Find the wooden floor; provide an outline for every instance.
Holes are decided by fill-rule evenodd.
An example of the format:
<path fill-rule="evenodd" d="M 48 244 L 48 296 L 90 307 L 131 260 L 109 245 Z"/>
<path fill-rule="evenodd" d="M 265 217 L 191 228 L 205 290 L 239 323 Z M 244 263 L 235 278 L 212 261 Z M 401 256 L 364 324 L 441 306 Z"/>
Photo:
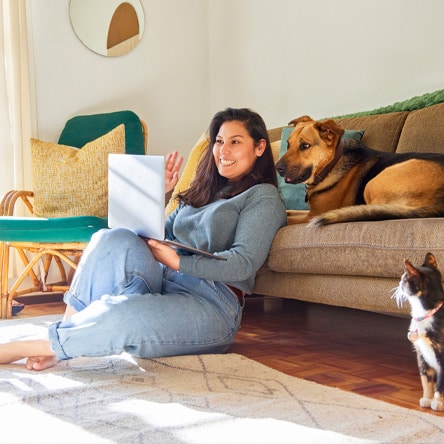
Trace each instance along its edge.
<path fill-rule="evenodd" d="M 421 390 L 415 354 L 406 336 L 409 319 L 389 316 L 348 309 L 274 298 L 249 297 L 246 302 L 241 329 L 230 352 L 241 354 L 284 373 L 329 386 L 336 387 L 405 407 L 419 410 L 418 402 L 421 395 Z M 18 317 L 37 316 L 64 312 L 64 305 L 60 301 L 42 304 L 28 305 Z"/>
<path fill-rule="evenodd" d="M 422 394 L 415 353 L 406 336 L 410 319 L 355 310 L 289 300 L 265 299 L 265 304 L 249 300 L 245 306 L 242 327 L 231 351 L 247 356 L 268 366 L 290 375 L 374 398 L 405 407 L 419 410 L 419 399 Z"/>

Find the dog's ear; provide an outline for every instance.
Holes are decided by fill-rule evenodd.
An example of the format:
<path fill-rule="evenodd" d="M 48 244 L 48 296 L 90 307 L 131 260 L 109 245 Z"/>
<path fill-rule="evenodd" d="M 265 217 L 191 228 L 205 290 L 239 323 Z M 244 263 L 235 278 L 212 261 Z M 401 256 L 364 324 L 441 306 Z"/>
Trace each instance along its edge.
<path fill-rule="evenodd" d="M 298 123 L 305 122 L 313 121 L 314 120 L 310 117 L 306 115 L 299 117 L 290 121 L 288 124 L 288 125 L 292 125 L 296 126 Z"/>
<path fill-rule="evenodd" d="M 331 142 L 335 139 L 338 140 L 342 137 L 345 131 L 337 125 L 335 121 L 331 119 L 315 123 L 315 127 L 319 132 L 320 136 L 325 140 Z"/>

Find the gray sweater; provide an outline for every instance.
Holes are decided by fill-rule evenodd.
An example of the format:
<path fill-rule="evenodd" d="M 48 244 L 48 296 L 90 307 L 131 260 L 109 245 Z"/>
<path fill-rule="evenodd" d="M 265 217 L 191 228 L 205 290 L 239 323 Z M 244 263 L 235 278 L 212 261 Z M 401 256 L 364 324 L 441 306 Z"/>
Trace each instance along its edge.
<path fill-rule="evenodd" d="M 266 259 L 273 239 L 278 229 L 286 225 L 286 213 L 277 188 L 269 184 L 259 184 L 230 199 L 219 199 L 201 208 L 194 208 L 188 205 L 181 204 L 166 220 L 166 230 L 165 237 L 224 257 L 227 261 L 220 261 L 198 255 L 181 254 L 180 261 L 180 272 L 186 274 L 208 280 L 222 282 L 240 289 L 250 294 L 254 287 L 255 275 Z"/>

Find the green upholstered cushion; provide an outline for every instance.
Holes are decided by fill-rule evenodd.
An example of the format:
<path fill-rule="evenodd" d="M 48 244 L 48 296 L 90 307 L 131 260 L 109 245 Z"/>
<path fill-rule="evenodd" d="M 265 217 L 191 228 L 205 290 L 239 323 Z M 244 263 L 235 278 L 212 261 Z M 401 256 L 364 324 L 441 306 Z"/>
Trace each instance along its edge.
<path fill-rule="evenodd" d="M 309 208 L 308 204 L 305 200 L 305 184 L 287 184 L 281 176 L 277 173 L 278 186 L 284 205 L 287 210 L 306 210 Z M 295 127 L 292 126 L 282 128 L 280 152 L 279 158 L 283 156 L 287 150 L 287 139 Z M 365 132 L 361 130 L 346 130 L 343 137 L 346 139 L 353 139 L 359 142 Z"/>
<path fill-rule="evenodd" d="M 50 218 L 20 217 L 4 216 L 0 218 L 0 241 L 35 242 L 45 243 L 74 242 L 88 242 L 93 234 L 101 228 L 107 228 L 107 219 L 90 216 L 82 216 L 58 218 Z"/>
<path fill-rule="evenodd" d="M 142 124 L 139 117 L 133 111 L 120 111 L 100 114 L 76 116 L 67 121 L 58 141 L 59 144 L 80 148 L 92 141 L 107 133 L 122 123 L 125 125 L 125 145 L 127 154 L 145 154 L 145 144 Z"/>

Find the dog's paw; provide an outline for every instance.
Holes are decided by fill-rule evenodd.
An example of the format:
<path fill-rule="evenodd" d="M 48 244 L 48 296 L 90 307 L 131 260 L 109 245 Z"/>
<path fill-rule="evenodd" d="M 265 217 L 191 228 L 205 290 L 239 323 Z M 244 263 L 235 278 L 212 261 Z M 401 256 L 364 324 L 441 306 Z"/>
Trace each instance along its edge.
<path fill-rule="evenodd" d="M 439 392 L 436 392 L 430 406 L 433 411 L 443 412 L 444 410 L 444 399 L 440 394 Z"/>
<path fill-rule="evenodd" d="M 420 407 L 425 408 L 430 408 L 432 404 L 433 400 L 430 398 L 422 397 L 419 401 L 419 403 Z"/>

